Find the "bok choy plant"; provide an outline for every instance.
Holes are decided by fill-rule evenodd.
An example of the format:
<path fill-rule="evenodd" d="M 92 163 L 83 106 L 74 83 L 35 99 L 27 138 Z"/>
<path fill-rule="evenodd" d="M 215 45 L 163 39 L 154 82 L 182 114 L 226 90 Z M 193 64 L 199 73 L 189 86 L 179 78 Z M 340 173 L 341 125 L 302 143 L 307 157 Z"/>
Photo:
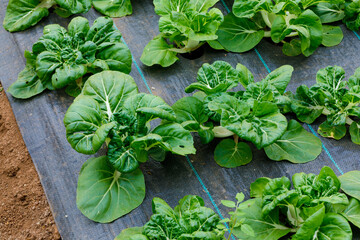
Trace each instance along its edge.
<path fill-rule="evenodd" d="M 79 176 L 77 194 L 77 205 L 83 214 L 92 220 L 99 222 L 110 222 L 127 213 L 141 204 L 145 195 L 145 186 L 143 173 L 138 168 L 140 163 L 148 161 L 148 155 L 157 161 L 164 161 L 166 151 L 179 155 L 194 154 L 193 140 L 190 132 L 184 129 L 180 124 L 173 122 L 176 116 L 172 108 L 159 97 L 152 95 L 138 92 L 136 83 L 129 75 L 114 71 L 103 71 L 92 76 L 87 80 L 81 93 L 69 108 L 65 115 L 64 121 L 67 139 L 72 147 L 79 153 L 88 154 L 95 154 L 105 143 L 108 147 L 106 156 L 90 159 L 84 163 Z M 169 121 L 152 129 L 149 125 L 151 121 L 158 118 Z"/>
<path fill-rule="evenodd" d="M 214 155 L 215 161 L 221 166 L 231 168 L 249 163 L 252 159 L 252 152 L 248 142 L 252 143 L 259 149 L 264 149 L 269 158 L 276 161 L 287 160 L 296 163 L 303 163 L 314 160 L 320 153 L 322 148 L 320 140 L 312 134 L 308 132 L 295 120 L 287 120 L 284 114 L 290 111 L 291 99 L 284 94 L 292 75 L 293 68 L 287 64 L 273 71 L 263 80 L 255 82 L 252 74 L 245 66 L 238 64 L 235 70 L 228 62 L 216 61 L 212 65 L 205 63 L 198 72 L 197 81 L 186 88 L 185 92 L 189 93 L 199 89 L 199 92 L 190 97 L 185 97 L 179 100 L 172 106 L 176 114 L 176 120 L 187 130 L 198 133 L 202 142 L 206 144 L 215 138 L 226 138 L 217 145 Z M 246 90 L 228 92 L 240 83 Z M 225 137 L 233 136 L 233 140 Z"/>
<path fill-rule="evenodd" d="M 350 223 L 360 229 L 360 200 L 359 195 L 353 194 L 349 189 L 359 189 L 360 184 L 359 179 L 359 171 L 351 171 L 338 178 L 331 168 L 325 166 L 321 170 L 319 175 L 302 173 L 297 173 L 292 176 L 292 181 L 293 189 L 291 186 L 291 181 L 286 177 L 272 179 L 264 177 L 258 179 L 251 184 L 250 194 L 253 198 L 242 203 L 238 206 L 228 222 L 231 228 L 233 225 L 233 234 L 240 239 L 256 240 L 265 239 L 273 240 L 282 239 L 305 240 L 321 239 L 342 240 L 352 240 L 352 231 Z M 252 229 L 253 236 L 250 236 L 248 232 L 241 227 L 244 223 L 249 226 L 245 229 Z M 342 189 L 345 193 L 339 191 Z M 356 182 L 352 181 L 357 178 Z"/>
<path fill-rule="evenodd" d="M 194 0 L 154 0 L 155 10 L 156 13 L 161 16 L 159 22 L 159 28 L 160 34 L 148 43 L 144 49 L 141 60 L 145 65 L 150 66 L 157 64 L 161 65 L 163 67 L 167 67 L 175 63 L 178 59 L 177 54 L 188 53 L 197 49 L 208 41 L 217 39 L 216 31 L 223 20 L 223 15 L 219 9 L 215 8 L 209 9 L 216 4 L 219 0 L 202 0 L 198 1 Z"/>
<path fill-rule="evenodd" d="M 52 90 L 66 87 L 66 92 L 70 95 L 76 97 L 81 91 L 87 78 L 92 74 L 106 70 L 113 70 L 128 73 L 131 71 L 131 66 L 132 62 L 131 53 L 127 46 L 121 42 L 121 33 L 113 27 L 113 19 L 106 17 L 101 17 L 95 20 L 91 28 L 87 19 L 82 17 L 75 17 L 69 24 L 67 30 L 57 24 L 53 24 L 45 26 L 43 36 L 32 46 L 32 52 L 25 51 L 26 64 L 25 68 L 19 75 L 17 80 L 10 86 L 8 90 L 14 97 L 25 99 L 36 95 L 42 92 L 46 89 Z"/>
<path fill-rule="evenodd" d="M 235 0 L 232 9 L 232 13 L 225 16 L 224 20 L 217 33 L 219 43 L 227 50 L 235 52 L 244 52 L 254 48 L 264 37 L 268 37 L 275 43 L 280 43 L 283 45 L 282 50 L 285 55 L 292 56 L 300 55 L 309 56 L 321 45 L 328 47 L 337 45 L 343 40 L 343 33 L 339 26 L 326 25 L 344 19 L 345 12 L 349 12 L 350 7 L 345 8 L 346 5 L 345 0 L 326 0 L 322 1 L 306 0 L 301 0 L 297 1 L 291 0 Z M 359 12 L 352 14 L 357 16 Z M 343 20 L 349 22 L 352 20 Z M 358 6 L 356 10 L 360 10 Z M 349 4 L 354 6 L 354 3 Z M 350 16 L 350 13 L 346 15 Z"/>
<path fill-rule="evenodd" d="M 316 84 L 310 87 L 303 85 L 297 88 L 296 93 L 289 95 L 292 99 L 291 108 L 299 120 L 311 124 L 322 115 L 326 115 L 327 119 L 318 127 L 318 132 L 321 136 L 331 138 L 338 140 L 344 137 L 347 131 L 347 125 L 350 125 L 349 130 L 352 141 L 357 144 L 360 144 L 360 123 L 358 120 L 360 116 L 360 67 L 354 72 L 356 73 L 345 82 L 345 73 L 344 69 L 338 66 L 330 66 L 319 70 L 316 76 Z"/>
<path fill-rule="evenodd" d="M 7 31 L 12 32 L 21 31 L 35 25 L 43 18 L 49 15 L 49 12 L 53 10 L 57 15 L 63 17 L 68 17 L 74 14 L 87 13 L 91 7 L 92 4 L 96 10 L 105 15 L 111 17 L 121 17 L 132 13 L 132 9 L 130 0 L 9 0 L 3 24 L 4 27 Z"/>

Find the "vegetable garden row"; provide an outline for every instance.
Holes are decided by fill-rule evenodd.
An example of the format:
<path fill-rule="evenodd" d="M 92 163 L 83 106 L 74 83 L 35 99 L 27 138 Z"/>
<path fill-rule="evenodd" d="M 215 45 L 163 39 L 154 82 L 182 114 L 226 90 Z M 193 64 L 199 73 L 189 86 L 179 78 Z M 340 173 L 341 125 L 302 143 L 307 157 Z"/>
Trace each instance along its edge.
<path fill-rule="evenodd" d="M 360 43 L 356 32 L 360 25 L 360 1 L 331 0 L 327 1 L 273 1 L 269 0 L 235 1 L 231 13 L 224 15 L 230 3 L 207 0 L 197 1 L 188 0 L 174 1 L 157 0 L 134 4 L 133 16 L 116 20 L 120 32 L 109 17 L 100 17 L 92 10 L 83 17 L 76 17 L 68 21 L 57 17 L 43 28 L 43 34 L 26 38 L 43 27 L 37 26 L 17 35 L 27 46 L 20 50 L 25 51 L 26 65 L 15 81 L 6 81 L 14 110 L 25 140 L 40 175 L 43 184 L 62 236 L 69 239 L 93 238 L 140 239 L 293 239 L 355 239 L 360 223 L 360 167 L 356 159 L 360 137 L 360 69 L 356 68 Z M 91 6 L 90 1 L 33 1 L 29 3 L 11 0 L 6 11 L 4 27 L 11 32 L 24 30 L 35 25 L 52 10 L 61 17 L 87 12 Z M 95 10 L 111 17 L 120 17 L 131 13 L 131 1 L 124 1 L 124 5 L 110 1 L 92 1 Z M 34 109 L 36 123 L 29 123 L 23 107 Z M 311 74 L 295 71 L 303 62 Z M 75 152 L 97 156 L 87 159 Z M 54 23 L 65 20 L 66 28 Z M 63 212 L 71 214 L 71 219 L 64 219 Z M 272 42 L 259 41 L 268 36 Z M 30 136 L 38 131 L 45 135 Z M 76 194 L 76 204 L 82 215 L 74 208 Z M 43 93 L 47 89 L 60 91 Z M 292 64 L 279 64 L 282 60 Z M 90 25 L 87 19 L 96 20 Z"/>

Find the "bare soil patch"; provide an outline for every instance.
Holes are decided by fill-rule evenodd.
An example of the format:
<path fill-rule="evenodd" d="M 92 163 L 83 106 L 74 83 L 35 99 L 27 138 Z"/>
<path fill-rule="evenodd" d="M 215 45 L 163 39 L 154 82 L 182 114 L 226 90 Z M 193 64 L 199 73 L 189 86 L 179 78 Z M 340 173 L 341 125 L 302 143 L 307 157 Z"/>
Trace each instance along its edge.
<path fill-rule="evenodd" d="M 57 240 L 61 237 L 58 232 L 46 198 L 34 165 L 25 145 L 6 95 L 0 83 L 0 181 L 0 239 L 15 240 L 48 240 Z"/>

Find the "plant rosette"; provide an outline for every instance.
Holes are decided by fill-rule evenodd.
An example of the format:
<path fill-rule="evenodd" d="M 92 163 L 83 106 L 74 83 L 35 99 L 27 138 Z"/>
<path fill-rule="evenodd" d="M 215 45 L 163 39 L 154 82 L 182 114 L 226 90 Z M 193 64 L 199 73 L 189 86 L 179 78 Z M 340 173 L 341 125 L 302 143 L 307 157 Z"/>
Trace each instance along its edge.
<path fill-rule="evenodd" d="M 218 42 L 224 49 L 234 52 L 245 52 L 254 48 L 265 37 L 270 38 L 275 44 L 282 43 L 282 50 L 285 55 L 290 56 L 296 56 L 302 54 L 307 57 L 313 54 L 319 46 L 331 47 L 339 44 L 343 38 L 342 29 L 338 26 L 327 25 L 343 20 L 351 29 L 358 29 L 360 25 L 359 17 L 360 7 L 360 1 L 330 0 L 315 1 L 311 0 L 307 0 L 295 1 L 291 0 L 287 1 L 282 0 L 278 1 L 260 0 L 235 0 L 232 8 L 232 12 L 226 16 L 217 33 L 218 37 Z"/>
<path fill-rule="evenodd" d="M 291 108 L 299 120 L 306 123 L 311 124 L 322 115 L 325 115 L 327 119 L 318 127 L 318 133 L 323 137 L 331 138 L 339 140 L 345 136 L 347 131 L 347 125 L 352 141 L 356 144 L 360 144 L 360 123 L 356 121 L 360 116 L 360 67 L 355 71 L 354 75 L 349 78 L 348 81 L 345 81 L 345 73 L 344 69 L 338 66 L 330 66 L 319 70 L 316 76 L 316 84 L 310 87 L 310 88 L 304 85 L 298 87 L 295 94 L 288 94 L 292 99 Z"/>
<path fill-rule="evenodd" d="M 88 154 L 95 154 L 105 143 L 107 147 L 107 156 L 89 159 L 82 167 L 78 181 L 77 198 L 77 206 L 86 217 L 97 222 L 110 222 L 124 215 L 141 204 L 145 195 L 145 189 L 144 176 L 138 168 L 140 163 L 148 161 L 148 155 L 157 161 L 164 161 L 166 152 L 182 155 L 194 154 L 193 139 L 190 132 L 177 123 L 173 122 L 175 118 L 175 114 L 171 107 L 163 101 L 160 97 L 139 92 L 135 82 L 129 75 L 115 71 L 103 71 L 92 76 L 87 80 L 81 93 L 74 101 L 67 111 L 64 118 L 67 139 L 72 147 L 79 153 Z M 169 121 L 151 129 L 150 122 L 158 118 Z"/>
<path fill-rule="evenodd" d="M 49 12 L 52 10 L 58 15 L 62 17 L 68 17 L 74 14 L 87 13 L 91 7 L 92 4 L 96 10 L 105 15 L 111 17 L 121 17 L 132 13 L 131 0 L 57 0 L 9 0 L 3 24 L 4 28 L 9 32 L 13 32 L 25 30 L 35 25 L 43 18 L 49 15 Z"/>
<path fill-rule="evenodd" d="M 181 54 L 193 52 L 207 42 L 217 39 L 216 31 L 223 20 L 223 15 L 220 10 L 216 8 L 212 8 L 219 0 L 203 0 L 199 1 L 191 0 L 154 0 L 155 12 L 161 16 L 159 20 L 159 28 L 160 34 L 157 36 L 146 45 L 140 58 L 143 64 L 150 66 L 157 64 L 161 65 L 163 67 L 167 67 L 175 63 L 178 59 L 177 54 Z"/>
<path fill-rule="evenodd" d="M 19 73 L 18 78 L 9 88 L 8 90 L 14 97 L 24 99 L 29 98 L 41 93 L 46 89 L 52 90 L 66 87 L 65 91 L 70 95 L 75 97 L 79 95 L 88 77 L 95 73 L 107 70 L 112 70 L 127 73 L 131 71 L 132 58 L 131 53 L 127 46 L 121 42 L 121 33 L 113 27 L 113 19 L 106 17 L 101 17 L 95 20 L 91 28 L 87 19 L 82 17 L 76 17 L 68 24 L 68 30 L 57 24 L 48 25 L 44 27 L 44 35 L 32 46 L 32 52 L 25 51 L 26 65 L 24 70 Z"/>
<path fill-rule="evenodd" d="M 263 80 L 255 82 L 252 74 L 245 66 L 238 64 L 235 70 L 228 62 L 217 61 L 210 65 L 206 63 L 199 69 L 196 82 L 188 86 L 184 91 L 188 93 L 198 90 L 193 96 L 180 99 L 172 106 L 176 115 L 176 121 L 189 131 L 197 132 L 202 142 L 206 144 L 212 141 L 215 137 L 219 138 L 234 137 L 222 140 L 215 149 L 214 157 L 216 162 L 223 167 L 231 168 L 247 164 L 252 160 L 252 150 L 248 143 L 253 143 L 257 149 L 264 149 L 269 158 L 276 161 L 285 160 L 295 163 L 304 163 L 314 160 L 321 152 L 322 148 L 320 140 L 312 134 L 308 132 L 295 120 L 287 120 L 284 114 L 290 111 L 291 100 L 284 91 L 291 79 L 293 68 L 287 64 L 273 71 Z M 238 86 L 240 83 L 245 90 L 239 91 L 229 91 Z"/>

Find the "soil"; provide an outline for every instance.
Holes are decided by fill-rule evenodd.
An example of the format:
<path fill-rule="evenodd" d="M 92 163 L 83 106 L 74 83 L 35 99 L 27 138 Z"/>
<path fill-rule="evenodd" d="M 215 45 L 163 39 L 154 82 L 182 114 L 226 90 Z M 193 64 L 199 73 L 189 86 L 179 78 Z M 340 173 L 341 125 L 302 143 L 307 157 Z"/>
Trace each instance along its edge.
<path fill-rule="evenodd" d="M 61 239 L 56 226 L 34 165 L 24 143 L 10 105 L 4 91 L 0 84 L 0 182 L 0 239 L 15 240 L 56 240 Z"/>

